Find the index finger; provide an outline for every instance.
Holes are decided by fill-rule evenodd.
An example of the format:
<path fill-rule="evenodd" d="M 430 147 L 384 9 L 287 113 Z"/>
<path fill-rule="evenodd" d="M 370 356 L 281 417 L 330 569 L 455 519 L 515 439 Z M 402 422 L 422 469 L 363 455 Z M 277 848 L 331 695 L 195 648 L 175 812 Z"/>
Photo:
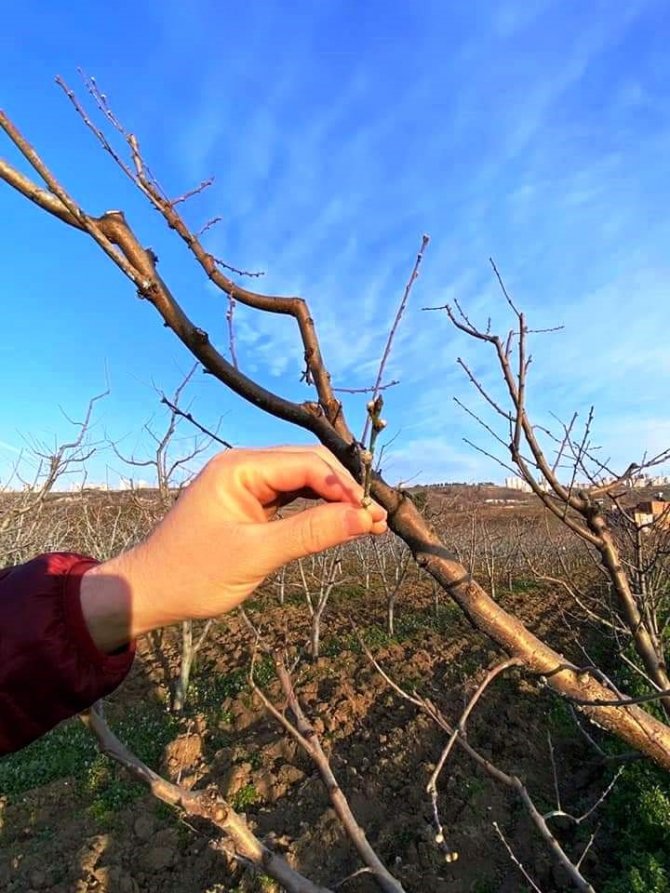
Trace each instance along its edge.
<path fill-rule="evenodd" d="M 247 487 L 263 505 L 271 504 L 281 494 L 289 494 L 308 489 L 328 502 L 345 502 L 360 507 L 364 492 L 362 487 L 330 452 L 324 449 L 304 448 L 300 449 L 280 448 L 274 450 L 262 451 L 257 454 L 258 461 L 249 466 L 245 482 Z M 386 513 L 378 504 L 372 503 L 370 509 L 375 519 L 382 519 Z"/>
<path fill-rule="evenodd" d="M 298 452 L 302 453 L 309 452 L 315 453 L 323 458 L 328 464 L 341 470 L 351 481 L 360 486 L 352 474 L 328 448 L 318 442 L 313 444 L 297 445 L 280 445 L 269 448 L 268 452 Z"/>

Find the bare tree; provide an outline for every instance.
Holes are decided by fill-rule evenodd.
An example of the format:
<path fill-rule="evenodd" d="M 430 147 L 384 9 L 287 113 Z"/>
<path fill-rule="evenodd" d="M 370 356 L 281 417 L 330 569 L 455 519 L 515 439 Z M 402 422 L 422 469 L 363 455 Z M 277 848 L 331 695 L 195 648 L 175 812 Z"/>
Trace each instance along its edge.
<path fill-rule="evenodd" d="M 92 98 L 125 145 L 130 157 L 127 162 L 89 117 L 72 91 L 59 81 L 88 128 L 171 229 L 181 238 L 207 277 L 228 299 L 260 311 L 291 316 L 296 321 L 305 356 L 304 382 L 315 391 L 304 403 L 294 402 L 256 383 L 215 348 L 207 332 L 191 320 L 157 271 L 155 254 L 144 247 L 121 211 L 115 210 L 96 216 L 86 213 L 64 188 L 7 116 L 0 113 L 0 126 L 45 185 L 40 186 L 12 165 L 0 159 L 0 178 L 45 211 L 92 238 L 113 263 L 130 279 L 139 296 L 155 308 L 164 322 L 213 376 L 263 411 L 311 431 L 353 474 L 370 486 L 370 494 L 387 510 L 390 527 L 407 543 L 416 561 L 440 583 L 473 624 L 533 673 L 542 676 L 553 690 L 579 704 L 585 715 L 664 766 L 670 769 L 670 727 L 629 699 L 624 699 L 595 671 L 572 664 L 500 606 L 469 575 L 404 492 L 388 485 L 379 473 L 371 471 L 370 450 L 362 449 L 348 426 L 341 401 L 335 396 L 317 336 L 313 317 L 304 299 L 263 294 L 241 287 L 225 273 L 241 273 L 206 251 L 197 233 L 190 229 L 179 212 L 179 204 L 186 196 L 170 198 L 150 171 L 135 135 L 126 132 L 93 81 L 86 82 Z M 659 658 L 650 632 L 634 625 L 636 606 L 629 600 L 625 603 L 650 675 L 664 685 L 665 667 L 651 666 Z M 600 543 L 607 561 L 615 557 L 601 519 L 587 507 L 583 525 L 589 536 Z M 513 442 L 518 455 L 522 432 L 534 443 L 534 433 L 523 412 L 519 412 Z M 557 482 L 577 510 L 583 496 Z M 521 351 L 522 384 L 525 380 L 526 359 Z M 517 396 L 521 408 L 525 407 L 523 390 Z M 483 341 L 493 339 L 472 329 Z"/>
<path fill-rule="evenodd" d="M 125 464 L 131 467 L 149 469 L 150 474 L 155 475 L 160 499 L 167 510 L 173 500 L 175 492 L 189 480 L 193 473 L 188 469 L 193 460 L 211 448 L 215 434 L 202 438 L 196 437 L 188 449 L 177 451 L 181 454 L 175 455 L 175 438 L 180 420 L 186 414 L 179 405 L 182 396 L 198 367 L 197 362 L 184 377 L 170 399 L 160 392 L 161 402 L 168 410 L 165 427 L 162 432 L 157 432 L 149 421 L 142 427 L 156 447 L 152 458 L 143 459 L 122 453 L 117 444 L 110 441 L 110 445 L 118 458 Z M 177 474 L 181 472 L 182 476 L 178 483 Z"/>
<path fill-rule="evenodd" d="M 321 621 L 328 601 L 335 587 L 343 582 L 342 573 L 341 549 L 337 548 L 313 557 L 310 563 L 311 567 L 306 574 L 305 567 L 306 561 L 298 560 L 299 575 L 311 618 L 309 647 L 312 660 L 317 661 L 320 653 Z"/>
<path fill-rule="evenodd" d="M 617 621 L 633 644 L 641 665 L 655 693 L 663 693 L 659 700 L 666 714 L 670 718 L 670 684 L 655 602 L 635 590 L 635 583 L 641 579 L 639 572 L 629 573 L 611 523 L 612 509 L 608 512 L 605 507 L 608 500 L 617 513 L 632 525 L 633 534 L 637 529 L 634 520 L 627 516 L 622 501 L 626 483 L 634 472 L 651 467 L 670 458 L 670 449 L 639 464 L 633 463 L 621 474 L 616 474 L 596 457 L 592 436 L 593 409 L 589 414 L 581 432 L 577 433 L 577 415 L 556 434 L 532 423 L 527 410 L 527 381 L 531 358 L 526 341 L 530 332 L 525 316 L 512 301 L 494 264 L 494 269 L 507 303 L 515 318 L 515 325 L 505 338 L 474 325 L 458 303 L 444 308 L 452 325 L 472 338 L 492 346 L 506 389 L 506 403 L 501 403 L 486 390 L 465 362 L 459 358 L 459 363 L 495 418 L 502 419 L 503 431 L 498 432 L 478 415 L 468 410 L 507 453 L 521 476 L 546 509 L 596 552 L 615 599 Z M 554 455 L 552 461 L 540 439 L 543 432 Z M 568 482 L 560 480 L 567 467 Z"/>
<path fill-rule="evenodd" d="M 62 442 L 56 441 L 51 445 L 32 439 L 26 449 L 20 454 L 8 479 L 0 489 L 0 555 L 5 563 L 19 563 L 34 554 L 37 548 L 56 550 L 62 547 L 70 532 L 63 512 L 54 511 L 57 502 L 65 506 L 65 499 L 54 492 L 59 484 L 69 481 L 81 492 L 86 482 L 86 464 L 100 446 L 93 440 L 91 431 L 93 414 L 96 403 L 108 395 L 107 391 L 90 398 L 82 420 L 67 419 L 76 430 L 72 440 Z"/>
<path fill-rule="evenodd" d="M 371 572 L 374 556 L 373 541 L 368 536 L 357 540 L 353 543 L 351 549 L 356 563 L 360 570 L 360 579 L 362 580 L 364 591 L 367 596 L 370 592 L 371 576 Z"/>
<path fill-rule="evenodd" d="M 380 542 L 372 541 L 372 547 L 378 573 L 386 599 L 387 610 L 386 615 L 387 631 L 392 637 L 395 633 L 395 607 L 398 596 L 406 579 L 411 554 L 402 541 L 385 537 L 384 541 Z"/>

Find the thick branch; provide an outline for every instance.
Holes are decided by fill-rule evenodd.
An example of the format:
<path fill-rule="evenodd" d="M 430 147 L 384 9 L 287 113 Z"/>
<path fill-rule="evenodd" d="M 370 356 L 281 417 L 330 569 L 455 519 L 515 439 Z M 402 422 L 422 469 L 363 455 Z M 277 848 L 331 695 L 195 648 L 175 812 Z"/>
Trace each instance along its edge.
<path fill-rule="evenodd" d="M 105 721 L 99 708 L 95 707 L 81 715 L 83 722 L 95 736 L 101 751 L 123 766 L 135 779 L 147 785 L 155 797 L 173 806 L 180 807 L 188 814 L 202 817 L 208 820 L 231 840 L 238 854 L 272 877 L 292 893 L 330 893 L 327 889 L 315 884 L 292 869 L 285 860 L 265 847 L 251 831 L 243 817 L 237 814 L 216 790 L 191 791 L 167 781 L 152 770 L 131 752 L 114 734 Z"/>

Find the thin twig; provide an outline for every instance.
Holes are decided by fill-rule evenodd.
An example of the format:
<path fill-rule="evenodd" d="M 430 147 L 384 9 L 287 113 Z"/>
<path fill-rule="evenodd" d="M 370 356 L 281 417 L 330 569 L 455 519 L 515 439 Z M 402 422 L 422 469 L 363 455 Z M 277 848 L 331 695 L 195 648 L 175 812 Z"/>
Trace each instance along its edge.
<path fill-rule="evenodd" d="M 529 874 L 523 865 L 514 853 L 511 847 L 507 841 L 497 822 L 495 820 L 492 825 L 506 849 L 513 863 L 517 866 L 527 882 L 528 882 L 537 893 L 542 893 L 542 891 Z"/>
<path fill-rule="evenodd" d="M 394 380 L 386 384 L 382 384 L 377 386 L 356 388 L 337 387 L 333 387 L 333 391 L 339 393 L 359 394 L 368 393 L 376 393 L 390 388 L 399 384 L 399 380 Z"/>
<path fill-rule="evenodd" d="M 160 401 L 169 408 L 174 414 L 184 418 L 210 438 L 228 449 L 233 449 L 233 445 L 220 437 L 209 429 L 202 425 L 195 419 L 191 413 L 180 409 L 177 405 L 172 402 L 163 394 Z"/>
<path fill-rule="evenodd" d="M 383 377 L 385 368 L 400 321 L 406 308 L 413 285 L 419 274 L 419 269 L 426 249 L 430 241 L 430 236 L 423 234 L 421 244 L 412 271 L 406 285 L 391 328 L 381 359 L 372 395 L 373 400 L 378 394 Z M 367 416 L 362 435 L 360 439 L 365 443 L 371 419 Z"/>
<path fill-rule="evenodd" d="M 275 666 L 288 707 L 295 718 L 295 725 L 270 702 L 266 695 L 260 690 L 253 677 L 253 662 L 250 674 L 250 682 L 253 689 L 273 716 L 283 727 L 301 746 L 310 757 L 320 773 L 333 807 L 349 838 L 355 847 L 361 859 L 368 867 L 378 886 L 387 893 L 403 893 L 403 887 L 388 871 L 370 845 L 363 830 L 355 818 L 347 800 L 336 779 L 327 757 L 322 748 L 318 734 L 305 715 L 295 693 L 291 679 L 283 659 L 275 651 L 274 656 Z"/>
<path fill-rule="evenodd" d="M 520 665 L 520 661 L 515 658 L 509 658 L 490 669 L 481 683 L 469 701 L 448 741 L 429 780 L 426 789 L 431 798 L 434 819 L 436 830 L 436 841 L 445 852 L 448 861 L 453 861 L 457 855 L 446 847 L 444 831 L 439 815 L 437 800 L 438 795 L 437 788 L 437 781 L 458 737 L 465 735 L 465 726 L 472 711 L 487 688 L 499 674 L 511 667 Z"/>

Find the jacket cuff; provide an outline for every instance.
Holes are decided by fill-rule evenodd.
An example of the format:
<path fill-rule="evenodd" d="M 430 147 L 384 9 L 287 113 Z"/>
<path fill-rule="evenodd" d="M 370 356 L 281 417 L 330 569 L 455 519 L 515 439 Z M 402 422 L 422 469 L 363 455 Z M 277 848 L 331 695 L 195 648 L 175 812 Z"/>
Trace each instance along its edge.
<path fill-rule="evenodd" d="M 18 749 L 46 732 L 61 721 L 82 711 L 110 693 L 122 682 L 131 667 L 135 651 L 134 643 L 111 656 L 100 651 L 88 631 L 81 608 L 80 587 L 83 574 L 98 563 L 95 559 L 72 553 L 50 553 L 37 557 L 23 565 L 0 572 L 0 754 Z"/>

